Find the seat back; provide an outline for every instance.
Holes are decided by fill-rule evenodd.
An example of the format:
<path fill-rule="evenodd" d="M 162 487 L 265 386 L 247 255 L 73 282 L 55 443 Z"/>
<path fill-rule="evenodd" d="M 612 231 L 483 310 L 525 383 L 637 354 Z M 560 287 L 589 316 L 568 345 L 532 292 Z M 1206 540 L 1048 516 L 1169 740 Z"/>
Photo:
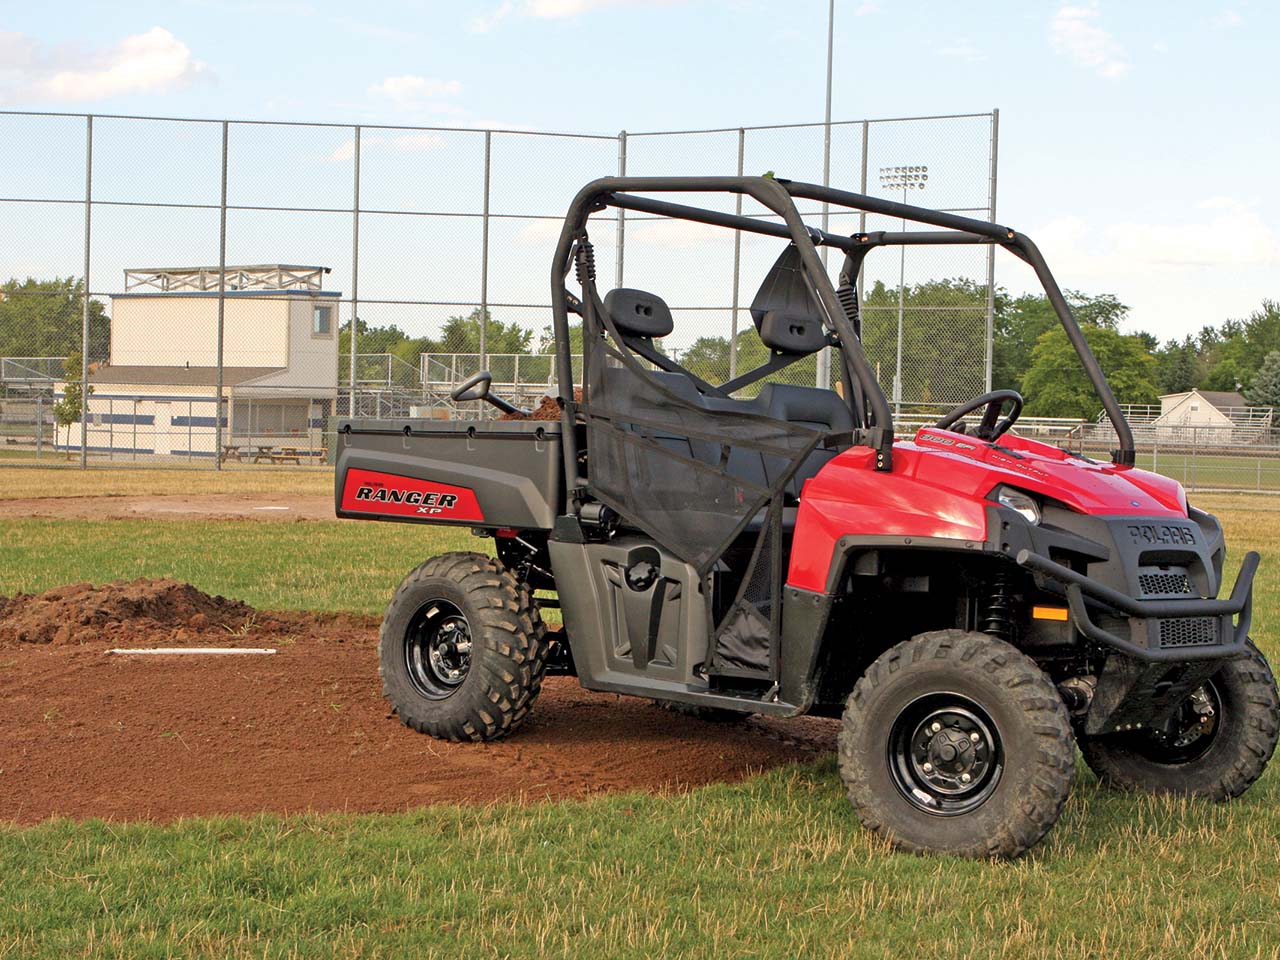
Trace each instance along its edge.
<path fill-rule="evenodd" d="M 832 390 L 784 384 L 769 383 L 762 387 L 757 401 L 768 416 L 826 432 L 843 432 L 853 430 L 853 418 L 848 406 L 842 398 Z M 798 499 L 804 482 L 812 477 L 836 455 L 836 450 L 820 447 L 812 451 L 789 480 L 785 488 L 789 496 Z M 788 464 L 779 458 L 764 457 L 766 473 L 771 481 L 779 477 Z"/>

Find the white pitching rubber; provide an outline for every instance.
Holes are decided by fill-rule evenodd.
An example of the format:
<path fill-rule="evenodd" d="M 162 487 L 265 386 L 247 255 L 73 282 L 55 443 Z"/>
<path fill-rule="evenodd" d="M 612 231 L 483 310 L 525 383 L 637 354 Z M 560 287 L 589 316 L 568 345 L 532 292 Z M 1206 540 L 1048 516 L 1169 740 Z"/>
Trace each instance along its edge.
<path fill-rule="evenodd" d="M 188 648 L 117 648 L 108 650 L 108 654 L 137 655 L 247 655 L 251 654 L 266 655 L 276 654 L 277 650 L 270 648 L 239 648 L 217 647 L 190 647 Z"/>

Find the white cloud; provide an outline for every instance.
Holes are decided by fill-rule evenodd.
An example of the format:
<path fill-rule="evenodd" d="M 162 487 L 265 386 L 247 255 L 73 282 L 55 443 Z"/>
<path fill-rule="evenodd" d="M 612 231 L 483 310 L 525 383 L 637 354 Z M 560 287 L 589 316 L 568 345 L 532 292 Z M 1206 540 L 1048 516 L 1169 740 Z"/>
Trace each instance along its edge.
<path fill-rule="evenodd" d="M 854 10 L 854 17 L 862 17 L 872 15 L 880 12 L 882 7 L 874 0 L 865 0 Z"/>
<path fill-rule="evenodd" d="M 966 62 L 981 62 L 987 59 L 985 54 L 976 47 L 966 38 L 961 38 L 955 42 L 941 48 L 937 51 L 942 55 L 962 60 Z"/>
<path fill-rule="evenodd" d="M 436 112 L 456 112 L 458 108 L 445 102 L 448 98 L 455 97 L 462 92 L 462 83 L 457 80 L 443 80 L 415 75 L 401 75 L 387 78 L 369 88 L 370 93 L 388 100 L 399 109 Z"/>
<path fill-rule="evenodd" d="M 435 149 L 443 145 L 444 141 L 440 136 L 427 132 L 417 132 L 393 136 L 373 135 L 361 135 L 361 153 L 373 149 L 384 149 L 405 153 L 418 152 Z M 329 159 L 335 162 L 344 162 L 353 159 L 355 152 L 355 139 L 348 139 L 331 153 Z"/>
<path fill-rule="evenodd" d="M 558 241 L 563 225 L 563 220 L 556 218 L 541 218 L 527 221 L 520 229 L 517 234 L 518 241 L 523 245 L 541 247 L 554 244 Z"/>
<path fill-rule="evenodd" d="M 665 249 L 686 251 L 729 238 L 733 235 L 724 228 L 694 221 L 664 218 L 640 221 L 634 225 L 628 222 L 625 235 L 628 243 Z"/>
<path fill-rule="evenodd" d="M 1233 10 L 1227 10 L 1212 19 L 1213 26 L 1220 28 L 1232 28 L 1243 24 L 1243 17 L 1237 12 Z"/>
<path fill-rule="evenodd" d="M 1219 196 L 1207 199 L 1197 206 L 1205 215 L 1183 223 L 1117 222 L 1099 230 L 1077 217 L 1066 217 L 1047 224 L 1033 237 L 1042 246 L 1053 269 L 1064 278 L 1076 274 L 1094 277 L 1185 270 L 1189 268 L 1229 269 L 1280 266 L 1280 236 L 1258 212 L 1237 198 Z"/>
<path fill-rule="evenodd" d="M 1128 72 L 1129 67 L 1120 44 L 1111 34 L 1097 24 L 1100 14 L 1099 4 L 1095 1 L 1080 5 L 1067 4 L 1060 7 L 1050 22 L 1050 39 L 1055 50 L 1105 78 L 1118 78 Z"/>
<path fill-rule="evenodd" d="M 0 102 L 86 102 L 133 94 L 160 94 L 184 88 L 197 76 L 208 71 L 207 67 L 193 57 L 188 46 L 167 30 L 157 26 L 145 32 L 127 37 L 110 47 L 96 52 L 49 47 L 20 34 L 0 34 Z"/>
<path fill-rule="evenodd" d="M 1274 296 L 1274 278 L 1280 265 L 1280 233 L 1249 204 L 1237 198 L 1215 197 L 1182 214 L 1177 222 L 1121 222 L 1100 228 L 1095 222 L 1072 216 L 1055 220 L 1028 232 L 1043 252 L 1061 287 L 1113 293 L 1133 308 L 1125 329 L 1151 331 L 1162 339 L 1196 331 L 1200 326 L 1247 314 L 1263 297 Z M 1012 289 L 1040 290 L 1033 274 L 1014 266 L 1001 268 L 1001 275 Z"/>
<path fill-rule="evenodd" d="M 504 0 L 488 13 L 476 16 L 468 22 L 468 30 L 479 33 L 487 32 L 508 19 L 515 17 L 549 20 L 568 20 L 598 9 L 629 6 L 640 7 L 664 6 L 684 2 L 684 0 Z M 868 1 L 863 6 L 875 6 Z"/>

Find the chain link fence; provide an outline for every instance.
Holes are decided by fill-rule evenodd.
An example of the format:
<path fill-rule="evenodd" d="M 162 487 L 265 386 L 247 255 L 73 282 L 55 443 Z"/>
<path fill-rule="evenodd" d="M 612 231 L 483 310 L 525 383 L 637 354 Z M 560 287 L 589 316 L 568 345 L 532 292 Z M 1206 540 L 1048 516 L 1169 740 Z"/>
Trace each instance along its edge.
<path fill-rule="evenodd" d="M 529 405 L 547 391 L 551 375 L 548 275 L 564 211 L 581 185 L 603 175 L 764 174 L 814 182 L 994 220 L 997 117 L 996 113 L 780 126 L 589 135 L 515 131 L 0 112 L 0 463 L 202 465 L 327 462 L 335 423 L 341 416 L 480 416 L 483 411 L 454 409 L 448 390 L 481 368 L 493 369 L 496 388 Z M 758 363 L 764 352 L 746 309 L 784 241 L 645 215 L 616 213 L 591 220 L 601 289 L 624 285 L 652 290 L 671 303 L 678 325 L 663 347 L 704 378 L 719 383 Z M 864 344 L 887 394 L 899 402 L 954 403 L 983 392 L 990 383 L 993 264 L 988 248 L 914 248 L 873 253 L 864 273 Z M 824 210 L 811 202 L 800 211 L 814 223 L 841 232 L 900 228 L 897 220 Z M 787 381 L 822 386 L 832 381 L 823 356 L 782 371 Z M 771 218 L 751 200 L 711 194 L 688 202 Z"/>

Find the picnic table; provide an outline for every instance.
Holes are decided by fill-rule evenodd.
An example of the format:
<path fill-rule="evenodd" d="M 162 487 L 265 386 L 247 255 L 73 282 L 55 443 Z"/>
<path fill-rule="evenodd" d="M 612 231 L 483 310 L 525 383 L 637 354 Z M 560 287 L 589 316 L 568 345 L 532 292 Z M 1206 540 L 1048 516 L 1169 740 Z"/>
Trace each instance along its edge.
<path fill-rule="evenodd" d="M 219 456 L 222 462 L 229 461 L 259 463 L 266 462 L 278 464 L 289 463 L 301 465 L 303 459 L 324 459 L 324 449 L 315 449 L 297 446 L 279 446 L 273 443 L 264 443 L 260 441 L 243 442 L 225 443 Z"/>

